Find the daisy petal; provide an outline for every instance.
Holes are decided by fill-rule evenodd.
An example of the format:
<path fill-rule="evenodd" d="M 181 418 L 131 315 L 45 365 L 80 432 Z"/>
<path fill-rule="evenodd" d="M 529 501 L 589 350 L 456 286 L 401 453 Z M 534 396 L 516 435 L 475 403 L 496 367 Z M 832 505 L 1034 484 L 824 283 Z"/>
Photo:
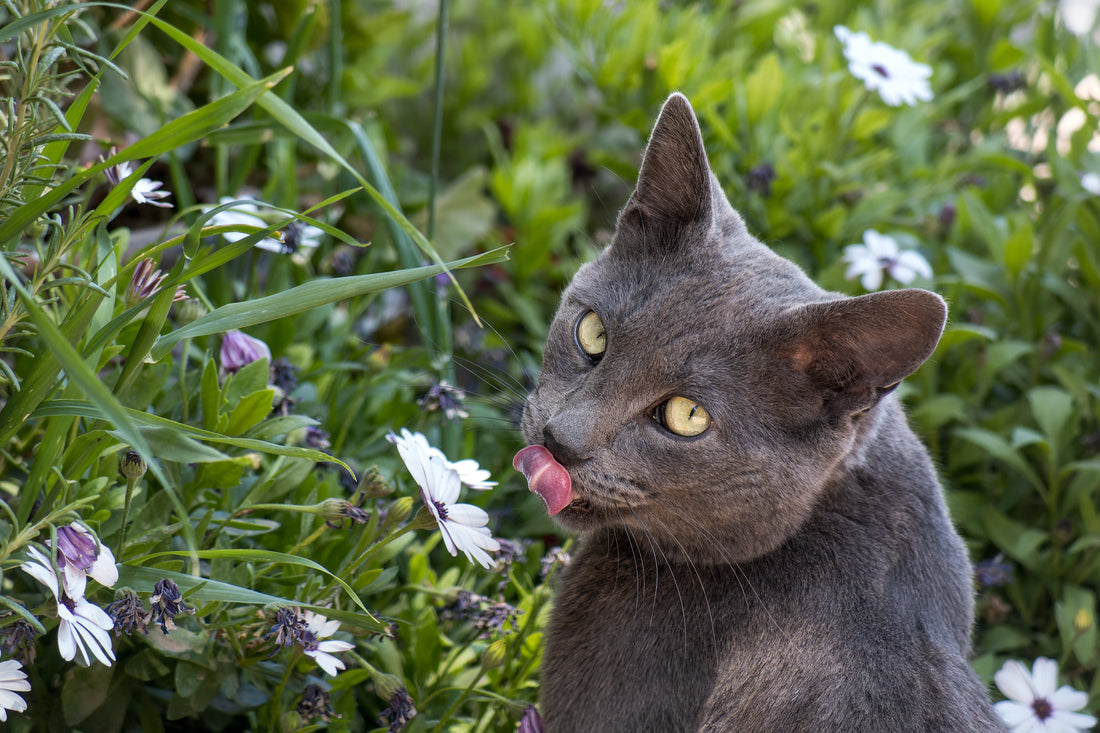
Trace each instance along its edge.
<path fill-rule="evenodd" d="M 1008 698 L 1029 706 L 1035 700 L 1035 694 L 1032 688 L 1031 676 L 1026 668 L 1020 663 L 1014 660 L 1009 660 L 1004 665 L 993 677 L 997 686 Z"/>

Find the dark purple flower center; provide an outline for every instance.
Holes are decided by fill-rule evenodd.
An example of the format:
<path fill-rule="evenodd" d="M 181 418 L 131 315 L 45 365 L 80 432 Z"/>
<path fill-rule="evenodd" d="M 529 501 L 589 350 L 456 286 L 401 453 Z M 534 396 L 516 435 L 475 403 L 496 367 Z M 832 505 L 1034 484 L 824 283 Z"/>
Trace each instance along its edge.
<path fill-rule="evenodd" d="M 1046 698 L 1036 698 L 1032 703 L 1032 708 L 1037 718 L 1042 721 L 1052 717 L 1054 711 L 1051 703 Z"/>
<path fill-rule="evenodd" d="M 432 499 L 433 503 L 436 508 L 440 522 L 447 519 L 448 508 L 445 504 L 437 500 Z"/>
<path fill-rule="evenodd" d="M 870 68 L 884 78 L 889 79 L 891 77 L 886 67 L 880 64 L 875 64 Z"/>

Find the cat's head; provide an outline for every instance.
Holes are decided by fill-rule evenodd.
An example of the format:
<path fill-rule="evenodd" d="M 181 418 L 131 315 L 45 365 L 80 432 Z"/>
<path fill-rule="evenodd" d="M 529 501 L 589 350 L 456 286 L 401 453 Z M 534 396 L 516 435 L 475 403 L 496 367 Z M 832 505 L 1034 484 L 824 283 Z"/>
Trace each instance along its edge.
<path fill-rule="evenodd" d="M 565 292 L 549 332 L 541 377 L 525 406 L 522 429 L 529 446 L 515 461 L 562 525 L 577 532 L 621 525 L 648 534 L 667 552 L 704 562 L 743 561 L 772 550 L 797 530 L 832 477 L 852 463 L 874 431 L 883 398 L 934 351 L 947 313 L 941 297 L 923 290 L 897 290 L 850 298 L 819 289 L 801 270 L 752 237 L 711 173 L 694 113 L 685 97 L 675 93 L 666 103 L 651 134 L 636 189 L 619 216 L 615 238 L 596 260 L 581 267 Z"/>

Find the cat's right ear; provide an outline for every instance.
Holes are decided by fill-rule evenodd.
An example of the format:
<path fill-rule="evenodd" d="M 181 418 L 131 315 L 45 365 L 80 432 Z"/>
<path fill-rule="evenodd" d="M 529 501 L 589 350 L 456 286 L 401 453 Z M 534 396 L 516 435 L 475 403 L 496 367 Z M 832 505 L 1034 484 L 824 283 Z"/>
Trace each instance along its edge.
<path fill-rule="evenodd" d="M 946 304 L 940 296 L 921 289 L 902 289 L 882 292 L 801 306 L 787 313 L 779 342 L 779 354 L 806 376 L 822 400 L 823 408 L 830 418 L 854 414 L 872 407 L 904 378 L 916 370 L 935 350 L 946 321 Z"/>
<path fill-rule="evenodd" d="M 666 101 L 652 131 L 644 156 L 636 188 L 620 215 L 619 230 L 634 228 L 662 238 L 661 234 L 701 221 L 709 222 L 712 211 L 712 178 L 699 126 L 692 107 L 685 96 L 675 92 Z"/>

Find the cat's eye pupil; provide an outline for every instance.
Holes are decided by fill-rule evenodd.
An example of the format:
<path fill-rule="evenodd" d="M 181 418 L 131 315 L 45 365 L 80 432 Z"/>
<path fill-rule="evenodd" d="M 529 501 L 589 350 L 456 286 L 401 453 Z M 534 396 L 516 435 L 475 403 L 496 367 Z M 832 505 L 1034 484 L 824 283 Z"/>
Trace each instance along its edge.
<path fill-rule="evenodd" d="M 711 417 L 703 406 L 691 399 L 680 396 L 673 396 L 663 403 L 655 410 L 654 419 L 666 429 L 675 434 L 685 437 L 692 437 L 702 434 L 711 425 Z"/>
<path fill-rule="evenodd" d="M 578 321 L 576 329 L 576 340 L 579 347 L 593 362 L 598 362 L 606 350 L 606 333 L 602 322 L 597 314 L 592 311 L 588 311 Z"/>

